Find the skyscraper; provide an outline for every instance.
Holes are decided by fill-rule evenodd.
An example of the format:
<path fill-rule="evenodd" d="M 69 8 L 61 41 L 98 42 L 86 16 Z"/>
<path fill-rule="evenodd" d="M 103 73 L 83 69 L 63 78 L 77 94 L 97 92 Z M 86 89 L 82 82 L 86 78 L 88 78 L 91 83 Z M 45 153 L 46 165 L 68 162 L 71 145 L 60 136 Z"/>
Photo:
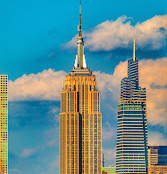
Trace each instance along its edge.
<path fill-rule="evenodd" d="M 147 170 L 147 133 L 147 129 L 146 106 L 146 89 L 139 87 L 138 63 L 138 59 L 135 56 L 135 40 L 134 42 L 134 47 L 133 58 L 128 61 L 128 77 L 123 78 L 121 82 L 121 96 L 119 100 L 118 107 L 117 133 L 117 139 L 116 162 L 116 173 L 121 174 L 146 174 Z"/>
<path fill-rule="evenodd" d="M 81 14 L 81 4 L 80 7 L 79 23 L 78 30 L 79 34 L 77 42 L 77 53 L 75 62 L 73 70 L 69 72 L 65 79 L 64 88 L 61 94 L 61 111 L 59 119 L 60 131 L 59 145 L 60 149 L 60 174 L 98 174 L 102 173 L 102 115 L 100 111 L 100 93 L 96 87 L 96 77 L 92 73 L 92 71 L 87 68 L 86 63 L 84 52 L 84 43 L 82 35 Z"/>
<path fill-rule="evenodd" d="M 8 76 L 6 75 L 0 75 L 1 88 L 0 86 L 1 92 L 0 109 L 0 128 L 0 171 L 4 174 L 8 174 Z"/>

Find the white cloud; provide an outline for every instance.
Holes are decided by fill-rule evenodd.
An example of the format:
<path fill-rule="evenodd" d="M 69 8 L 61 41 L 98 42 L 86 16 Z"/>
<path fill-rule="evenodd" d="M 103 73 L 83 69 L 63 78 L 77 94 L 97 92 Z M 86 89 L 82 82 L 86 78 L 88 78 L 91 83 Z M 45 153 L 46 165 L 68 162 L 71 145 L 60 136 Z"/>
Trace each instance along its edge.
<path fill-rule="evenodd" d="M 23 172 L 21 170 L 17 169 L 9 169 L 10 173 L 15 174 L 23 174 Z"/>
<path fill-rule="evenodd" d="M 111 126 L 110 122 L 106 122 L 103 127 L 102 135 L 103 141 L 103 143 L 105 143 L 112 140 L 116 135 L 116 130 Z"/>
<path fill-rule="evenodd" d="M 22 158 L 27 158 L 35 154 L 36 150 L 32 148 L 27 148 L 23 149 L 23 150 L 20 156 Z"/>
<path fill-rule="evenodd" d="M 155 131 L 152 131 L 148 132 L 148 145 L 155 145 L 157 146 L 160 145 L 158 146 L 163 145 L 167 145 L 167 139 L 159 132 Z"/>
<path fill-rule="evenodd" d="M 85 38 L 85 45 L 88 49 L 92 51 L 105 50 L 105 51 L 112 50 L 118 48 L 128 48 L 131 44 L 135 36 L 137 47 L 138 47 L 142 48 L 147 46 L 147 49 L 154 50 L 152 49 L 156 50 L 161 48 L 165 46 L 166 42 L 167 19 L 167 15 L 162 15 L 164 16 L 154 16 L 154 17 L 143 22 L 138 22 L 134 27 L 131 23 L 133 18 L 128 18 L 127 16 L 123 16 L 119 17 L 116 21 L 110 21 L 108 20 L 98 25 L 93 29 L 92 30 L 85 33 L 84 32 Z M 66 47 L 72 47 L 76 46 L 76 35 L 71 41 L 66 44 Z"/>
<path fill-rule="evenodd" d="M 53 109 L 52 107 L 49 113 L 51 113 L 53 116 L 54 114 L 54 116 L 56 123 L 59 123 L 59 118 L 60 108 L 54 106 Z M 59 93 L 59 95 L 60 95 L 60 94 Z"/>
<path fill-rule="evenodd" d="M 141 86 L 146 87 L 147 93 L 147 105 L 148 115 L 148 119 L 151 124 L 159 124 L 166 125 L 167 123 L 167 119 L 166 115 L 167 111 L 167 88 L 165 88 L 165 85 L 167 85 L 167 58 L 161 58 L 163 59 L 151 60 L 143 60 L 139 62 L 140 68 L 139 73 L 140 71 L 140 81 Z M 154 84 L 160 87 L 161 88 L 153 88 L 152 85 Z"/>
<path fill-rule="evenodd" d="M 44 133 L 44 139 L 45 143 L 43 148 L 45 148 L 58 147 L 59 145 L 59 127 L 58 126 L 50 129 L 45 132 Z"/>
<path fill-rule="evenodd" d="M 24 74 L 23 76 L 19 78 L 14 81 L 9 80 L 9 99 L 10 101 L 17 100 L 21 101 L 24 100 L 31 100 L 35 99 L 36 100 L 40 99 L 47 100 L 59 100 L 60 95 L 63 85 L 64 78 L 66 74 L 64 71 L 57 71 L 57 72 L 52 69 L 48 69 L 50 70 L 45 70 L 42 72 L 36 74 L 32 74 L 28 75 Z"/>
<path fill-rule="evenodd" d="M 47 171 L 40 173 L 43 174 L 50 174 L 54 173 L 55 174 L 59 174 L 59 155 L 54 158 L 56 159 L 53 159 L 51 163 L 49 165 Z"/>
<path fill-rule="evenodd" d="M 107 95 L 110 93 L 112 93 L 112 94 L 114 101 L 117 101 L 120 95 L 120 83 L 123 77 L 127 76 L 127 62 L 120 62 L 116 67 L 113 74 L 107 74 L 99 71 L 94 73 L 97 77 L 97 86 L 101 93 L 103 99 L 108 99 Z"/>
<path fill-rule="evenodd" d="M 148 117 L 148 121 L 152 124 L 158 124 L 165 125 L 167 122 L 166 111 L 167 113 L 167 97 L 166 99 L 167 90 L 165 87 L 167 79 L 167 58 L 159 58 L 161 59 L 154 60 L 150 59 L 144 60 L 139 61 L 139 71 L 140 87 L 146 87 L 147 91 L 147 101 Z M 66 73 L 63 71 L 59 71 L 57 72 L 51 69 L 35 74 L 25 75 L 19 78 L 14 81 L 9 81 L 9 101 L 16 100 L 60 100 L 60 95 L 65 77 Z M 99 71 L 94 73 L 97 77 L 97 84 L 98 88 L 101 92 L 102 105 L 110 105 L 116 104 L 120 96 L 120 85 L 121 79 L 127 75 L 127 61 L 125 62 L 120 62 L 116 67 L 113 74 L 107 74 Z M 56 116 L 57 114 L 57 110 L 52 110 Z M 117 110 L 116 105 L 111 109 Z"/>

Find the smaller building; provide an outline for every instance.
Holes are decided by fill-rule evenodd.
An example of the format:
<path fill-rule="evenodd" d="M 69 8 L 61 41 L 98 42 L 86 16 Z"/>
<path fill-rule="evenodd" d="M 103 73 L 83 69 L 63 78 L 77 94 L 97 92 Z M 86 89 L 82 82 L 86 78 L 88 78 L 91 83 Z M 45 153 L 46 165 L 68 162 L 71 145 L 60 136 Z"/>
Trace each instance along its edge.
<path fill-rule="evenodd" d="M 148 166 L 161 165 L 159 166 L 166 165 L 167 165 L 167 146 L 148 146 Z"/>
<path fill-rule="evenodd" d="M 148 167 L 148 174 L 167 174 L 167 165 L 163 165 L 165 166 L 161 165 L 163 166 L 155 165 L 153 166 Z"/>
<path fill-rule="evenodd" d="M 167 174 L 167 146 L 148 146 L 148 174 Z"/>

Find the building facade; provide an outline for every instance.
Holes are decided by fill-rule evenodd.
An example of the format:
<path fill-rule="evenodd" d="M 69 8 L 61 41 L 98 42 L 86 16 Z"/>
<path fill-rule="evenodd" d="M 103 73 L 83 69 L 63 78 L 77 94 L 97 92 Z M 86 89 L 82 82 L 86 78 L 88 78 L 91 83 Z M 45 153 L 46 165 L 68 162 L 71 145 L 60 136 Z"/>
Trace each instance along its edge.
<path fill-rule="evenodd" d="M 148 146 L 148 166 L 161 165 L 167 165 L 167 146 Z"/>
<path fill-rule="evenodd" d="M 167 165 L 160 165 L 162 166 L 158 165 L 156 165 L 148 167 L 148 174 L 167 174 Z"/>
<path fill-rule="evenodd" d="M 8 76 L 6 75 L 0 75 L 1 88 L 0 86 L 1 92 L 0 109 L 0 125 L 1 123 L 0 130 L 0 170 L 2 174 L 8 174 Z"/>
<path fill-rule="evenodd" d="M 116 160 L 116 173 L 119 174 L 147 174 L 147 166 L 148 162 L 147 157 L 147 129 L 146 96 L 146 89 L 139 87 L 138 63 L 138 59 L 135 56 L 135 41 L 134 43 L 134 50 L 133 59 L 128 60 L 128 77 L 123 78 L 121 82 L 121 96 L 119 100 L 118 107 L 117 131 L 117 137 Z"/>
<path fill-rule="evenodd" d="M 148 174 L 167 174 L 167 146 L 148 146 Z"/>
<path fill-rule="evenodd" d="M 81 9 L 80 14 L 78 30 L 79 34 L 77 42 L 77 53 L 75 62 L 73 70 L 66 76 L 63 90 L 61 93 L 61 111 L 59 119 L 60 131 L 59 141 L 60 157 L 60 174 L 100 174 L 102 171 L 102 115 L 100 111 L 100 93 L 97 89 L 96 84 L 96 77 L 91 73 L 93 72 L 86 67 L 86 62 L 84 54 L 84 42 L 82 37 L 81 14 Z"/>

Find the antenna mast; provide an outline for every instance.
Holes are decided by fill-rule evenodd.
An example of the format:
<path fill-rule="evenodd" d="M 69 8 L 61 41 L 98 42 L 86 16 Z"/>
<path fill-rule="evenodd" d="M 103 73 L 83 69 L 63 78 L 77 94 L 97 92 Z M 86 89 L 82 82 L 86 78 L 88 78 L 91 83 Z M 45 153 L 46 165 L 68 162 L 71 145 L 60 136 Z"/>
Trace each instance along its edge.
<path fill-rule="evenodd" d="M 135 61 L 135 39 L 134 37 L 134 41 L 133 52 L 133 61 Z"/>

